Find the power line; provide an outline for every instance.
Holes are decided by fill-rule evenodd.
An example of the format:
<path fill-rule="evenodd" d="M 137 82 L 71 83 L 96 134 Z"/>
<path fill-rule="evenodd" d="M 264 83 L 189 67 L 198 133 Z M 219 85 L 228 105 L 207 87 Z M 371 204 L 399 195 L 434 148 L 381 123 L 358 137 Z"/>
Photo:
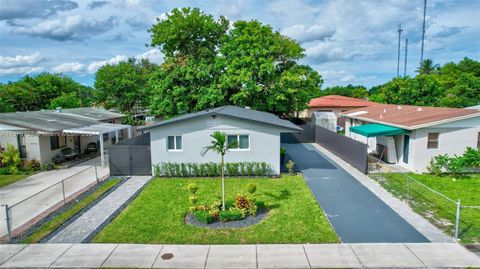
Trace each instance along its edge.
<path fill-rule="evenodd" d="M 401 32 L 403 31 L 401 27 L 401 23 L 399 23 L 398 28 L 398 50 L 397 67 L 397 77 L 399 77 L 400 63 L 400 55 L 401 39 Z"/>
<path fill-rule="evenodd" d="M 426 12 L 427 0 L 424 0 L 424 4 L 423 21 L 422 39 L 421 48 L 421 55 L 420 64 L 424 63 L 423 62 L 424 47 L 425 33 L 426 14 Z"/>

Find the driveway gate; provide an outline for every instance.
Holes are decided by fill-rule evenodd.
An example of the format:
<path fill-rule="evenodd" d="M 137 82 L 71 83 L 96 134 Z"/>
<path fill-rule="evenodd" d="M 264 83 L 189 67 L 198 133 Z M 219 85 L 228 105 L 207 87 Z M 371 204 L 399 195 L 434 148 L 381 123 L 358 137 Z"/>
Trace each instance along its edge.
<path fill-rule="evenodd" d="M 150 148 L 150 133 L 146 133 L 134 138 L 126 140 L 114 145 L 110 146 L 109 151 L 109 158 L 110 176 L 116 176 L 141 175 L 151 175 L 152 171 Z"/>

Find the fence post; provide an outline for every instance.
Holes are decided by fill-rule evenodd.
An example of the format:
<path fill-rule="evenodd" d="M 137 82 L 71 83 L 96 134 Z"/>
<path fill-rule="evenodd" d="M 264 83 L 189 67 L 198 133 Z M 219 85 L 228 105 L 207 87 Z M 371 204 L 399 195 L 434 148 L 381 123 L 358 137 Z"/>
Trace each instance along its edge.
<path fill-rule="evenodd" d="M 97 184 L 98 185 L 99 184 L 99 180 L 97 170 L 97 165 L 94 165 L 95 172 L 95 176 Z"/>
<path fill-rule="evenodd" d="M 8 239 L 11 239 L 11 223 L 8 204 L 5 204 L 1 206 L 4 206 L 5 208 L 5 215 L 6 227 Z"/>
<path fill-rule="evenodd" d="M 457 206 L 456 214 L 455 229 L 455 239 L 458 240 L 459 234 L 459 227 L 460 217 L 461 205 L 461 201 L 462 200 L 458 199 Z"/>
<path fill-rule="evenodd" d="M 410 203 L 410 180 L 409 176 L 406 176 L 407 180 L 407 205 L 411 204 Z"/>
<path fill-rule="evenodd" d="M 64 206 L 66 203 L 66 198 L 65 191 L 64 180 L 61 181 L 62 185 L 63 198 Z"/>

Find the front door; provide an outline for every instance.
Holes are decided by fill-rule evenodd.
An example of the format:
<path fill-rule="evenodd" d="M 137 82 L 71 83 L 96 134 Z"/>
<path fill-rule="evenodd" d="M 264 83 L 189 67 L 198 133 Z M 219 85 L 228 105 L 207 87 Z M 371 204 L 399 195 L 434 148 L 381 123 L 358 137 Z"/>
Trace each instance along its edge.
<path fill-rule="evenodd" d="M 404 135 L 403 153 L 403 162 L 406 164 L 408 164 L 409 148 L 409 139 L 410 139 L 409 135 Z"/>
<path fill-rule="evenodd" d="M 75 136 L 73 137 L 74 145 L 74 151 L 78 153 L 81 153 L 81 147 L 80 140 L 80 136 Z"/>

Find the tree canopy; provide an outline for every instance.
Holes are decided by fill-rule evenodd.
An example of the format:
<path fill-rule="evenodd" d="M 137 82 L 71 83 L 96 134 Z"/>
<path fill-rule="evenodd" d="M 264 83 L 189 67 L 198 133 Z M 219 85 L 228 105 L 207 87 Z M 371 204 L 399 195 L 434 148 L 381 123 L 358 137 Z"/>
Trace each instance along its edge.
<path fill-rule="evenodd" d="M 60 74 L 41 73 L 35 76 L 26 76 L 15 82 L 10 82 L 6 84 L 0 84 L 0 112 L 29 111 L 44 109 L 53 109 L 59 106 L 68 108 L 91 105 L 93 88 L 82 85 L 68 77 Z"/>
<path fill-rule="evenodd" d="M 334 86 L 326 88 L 322 90 L 320 96 L 333 95 L 338 95 L 356 98 L 360 98 L 361 99 L 366 98 L 369 96 L 369 92 L 366 87 L 359 85 L 352 85 L 350 84 L 346 86 Z"/>
<path fill-rule="evenodd" d="M 296 62 L 304 57 L 303 50 L 297 42 L 276 32 L 269 26 L 256 21 L 237 21 L 231 24 L 222 16 L 217 20 L 197 9 L 173 9 L 164 20 L 159 20 L 150 30 L 152 40 L 151 45 L 159 47 L 165 56 L 164 63 L 151 75 L 148 85 L 152 98 L 149 107 L 152 114 L 170 117 L 226 104 L 245 106 L 282 115 L 303 110 L 310 99 L 319 94 L 320 87 L 323 82 L 320 75 L 308 66 L 300 65 Z"/>
<path fill-rule="evenodd" d="M 429 60 L 425 60 L 418 70 L 420 71 L 418 75 L 414 77 L 396 78 L 382 85 L 372 88 L 370 92 L 370 99 L 377 102 L 397 104 L 435 106 L 456 107 L 461 108 L 480 104 L 480 62 L 467 58 L 465 58 L 457 63 L 450 62 L 442 66 L 435 65 Z"/>

